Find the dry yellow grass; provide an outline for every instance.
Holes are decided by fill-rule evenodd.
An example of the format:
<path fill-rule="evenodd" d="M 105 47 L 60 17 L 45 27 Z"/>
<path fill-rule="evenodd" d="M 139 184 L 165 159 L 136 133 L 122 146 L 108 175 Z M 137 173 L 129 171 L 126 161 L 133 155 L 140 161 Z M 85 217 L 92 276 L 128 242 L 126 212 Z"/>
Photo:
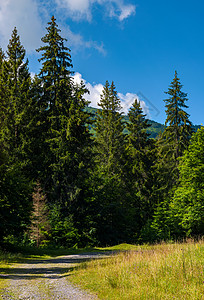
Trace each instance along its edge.
<path fill-rule="evenodd" d="M 155 299 L 187 299 L 191 300 L 197 299 L 204 300 L 204 243 L 202 240 L 196 243 L 191 241 L 181 244 L 164 244 L 148 247 L 144 249 L 138 247 L 138 250 L 123 252 L 110 258 L 92 261 L 84 264 L 80 267 L 69 277 L 72 282 L 79 284 L 83 287 L 97 293 L 100 299 L 126 299 L 130 300 L 141 299 L 146 299 L 150 300 Z"/>

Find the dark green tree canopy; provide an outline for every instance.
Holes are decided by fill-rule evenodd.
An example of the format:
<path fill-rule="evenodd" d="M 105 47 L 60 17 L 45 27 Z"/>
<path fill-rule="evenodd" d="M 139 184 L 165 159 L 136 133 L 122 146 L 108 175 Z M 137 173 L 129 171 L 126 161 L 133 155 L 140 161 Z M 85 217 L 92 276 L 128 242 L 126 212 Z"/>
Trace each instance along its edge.
<path fill-rule="evenodd" d="M 166 94 L 169 95 L 169 99 L 164 100 L 166 104 L 166 112 L 167 116 L 166 121 L 166 127 L 164 131 L 161 135 L 157 142 L 158 156 L 157 166 L 158 176 L 157 182 L 159 185 L 160 194 L 160 198 L 168 194 L 172 189 L 172 187 L 178 183 L 179 176 L 178 167 L 178 159 L 188 147 L 189 143 L 192 133 L 192 124 L 189 119 L 189 115 L 184 109 L 188 107 L 186 104 L 187 98 L 187 94 L 181 91 L 182 86 L 177 75 L 177 72 L 175 72 L 175 76 Z"/>
<path fill-rule="evenodd" d="M 47 45 L 40 47 L 37 51 L 43 53 L 39 61 L 42 62 L 42 67 L 39 76 L 42 80 L 44 97 L 41 99 L 45 101 L 43 101 L 42 106 L 46 109 L 49 107 L 51 110 L 53 106 L 56 107 L 57 103 L 61 97 L 61 93 L 65 93 L 65 89 L 69 89 L 69 85 L 70 77 L 71 73 L 70 68 L 72 68 L 70 49 L 63 44 L 67 40 L 59 35 L 61 31 L 56 23 L 56 19 L 53 16 L 48 24 L 47 30 L 47 34 L 42 38 L 42 42 Z"/>
<path fill-rule="evenodd" d="M 204 131 L 202 127 L 191 139 L 192 127 L 187 110 L 187 94 L 182 91 L 182 86 L 176 72 L 167 92 L 165 101 L 166 115 L 165 129 L 156 142 L 149 135 L 149 123 L 141 108 L 139 100 L 135 100 L 127 116 L 123 116 L 121 102 L 114 84 L 106 81 L 98 104 L 100 109 L 93 115 L 89 112 L 95 109 L 89 107 L 85 95 L 88 91 L 84 82 L 75 85 L 73 77 L 71 51 L 66 45 L 67 40 L 61 36 L 61 32 L 53 16 L 48 24 L 46 33 L 42 40 L 42 46 L 37 50 L 41 55 L 39 61 L 41 65 L 39 73 L 31 80 L 25 51 L 16 28 L 13 29 L 6 53 L 0 47 L 0 238 L 0 245 L 11 239 L 31 243 L 33 238 L 44 245 L 70 247 L 115 244 L 122 242 L 138 242 L 202 234 L 204 229 L 204 191 L 204 149 Z M 34 186 L 39 181 L 33 194 L 34 206 L 34 217 L 32 220 L 32 194 Z M 32 234 L 27 234 L 32 221 Z"/>
<path fill-rule="evenodd" d="M 128 113 L 129 118 L 129 122 L 127 125 L 128 132 L 127 139 L 128 140 L 127 145 L 128 186 L 128 190 L 131 195 L 131 199 L 129 200 L 135 212 L 134 220 L 132 221 L 137 229 L 141 228 L 145 223 L 147 218 L 149 218 L 154 206 L 152 194 L 153 178 L 152 173 L 152 169 L 154 154 L 154 144 L 146 131 L 149 126 L 147 119 L 145 119 L 146 116 L 143 112 L 139 100 L 135 99 L 133 104 Z"/>
<path fill-rule="evenodd" d="M 95 128 L 96 132 L 95 137 L 95 197 L 97 205 L 96 209 L 97 213 L 97 233 L 100 240 L 106 243 L 114 243 L 122 238 L 125 231 L 124 229 L 127 224 L 125 218 L 125 209 L 124 205 L 125 201 L 125 175 L 124 170 L 126 158 L 125 145 L 126 141 L 124 133 L 124 126 L 123 117 L 121 111 L 121 103 L 116 91 L 114 83 L 112 81 L 111 86 L 107 80 L 102 92 L 100 101 L 98 104 L 101 108 L 97 113 Z M 120 219 L 120 224 L 118 224 L 118 219 Z"/>
<path fill-rule="evenodd" d="M 19 153 L 19 157 L 20 159 L 23 149 L 24 139 L 28 120 L 27 116 L 29 107 L 31 102 L 31 79 L 28 67 L 28 60 L 25 60 L 25 50 L 20 41 L 20 37 L 19 36 L 16 28 L 14 28 L 8 46 L 5 58 L 2 65 L 1 81 L 1 85 L 4 92 L 2 96 L 2 102 L 1 102 L 4 106 L 4 120 L 2 130 L 2 139 L 4 140 L 4 144 L 7 148 L 10 153 Z"/>
<path fill-rule="evenodd" d="M 0 48 L 0 69 L 2 72 L 2 67 L 5 56 L 5 55 L 1 47 Z"/>
<path fill-rule="evenodd" d="M 53 207 L 58 207 L 61 220 L 72 219 L 72 224 L 78 228 L 79 232 L 86 229 L 82 225 L 86 217 L 87 209 L 87 199 L 85 195 L 89 193 L 89 188 L 87 184 L 90 173 L 92 146 L 91 135 L 88 128 L 90 121 L 90 116 L 86 109 L 88 102 L 84 99 L 84 95 L 87 91 L 83 83 L 79 84 L 74 84 L 70 69 L 72 68 L 70 50 L 64 44 L 66 40 L 60 36 L 60 31 L 53 16 L 50 23 L 48 23 L 47 34 L 42 38 L 42 42 L 46 45 L 38 49 L 42 56 L 39 60 L 43 62 L 39 77 L 39 89 L 37 102 L 39 111 L 38 120 L 41 143 L 37 152 L 40 152 L 41 163 L 40 176 L 42 186 L 46 192 L 48 201 Z M 66 241 L 66 238 L 61 239 Z"/>
<path fill-rule="evenodd" d="M 129 119 L 129 123 L 127 124 L 127 128 L 130 133 L 128 137 L 129 139 L 129 145 L 132 145 L 135 149 L 140 150 L 144 149 L 144 148 L 147 143 L 149 135 L 146 131 L 147 128 L 151 126 L 148 123 L 147 119 L 145 119 L 146 115 L 144 114 L 143 113 L 139 100 L 135 99 L 134 103 L 133 104 L 128 113 Z"/>
<path fill-rule="evenodd" d="M 171 212 L 174 217 L 174 221 L 181 229 L 187 236 L 192 235 L 202 235 L 204 230 L 204 127 L 203 127 L 193 134 L 188 150 L 186 150 L 183 156 L 180 160 L 179 168 L 180 178 L 179 184 L 176 190 L 172 201 L 170 207 Z"/>
<path fill-rule="evenodd" d="M 167 116 L 165 124 L 167 127 L 163 135 L 169 143 L 174 143 L 174 153 L 175 159 L 182 155 L 183 151 L 188 148 L 190 138 L 192 134 L 192 124 L 189 119 L 189 114 L 184 110 L 189 107 L 186 104 L 187 100 L 187 94 L 181 91 L 182 87 L 176 72 L 175 70 L 175 76 L 167 92 L 164 92 L 170 97 L 164 100 L 166 104 L 166 114 Z"/>
<path fill-rule="evenodd" d="M 166 111 L 167 117 L 165 123 L 165 125 L 173 126 L 174 125 L 179 125 L 190 124 L 190 121 L 188 120 L 189 116 L 189 114 L 184 111 L 183 108 L 188 108 L 188 106 L 184 103 L 189 100 L 188 99 L 187 97 L 187 93 L 182 92 L 181 90 L 183 86 L 180 82 L 178 76 L 177 71 L 175 71 L 175 76 L 168 90 L 168 92 L 164 92 L 170 97 L 168 99 L 164 100 L 166 104 L 165 107 L 166 107 Z"/>
<path fill-rule="evenodd" d="M 99 161 L 103 166 L 109 174 L 113 172 L 113 174 L 119 174 L 121 171 L 121 163 L 124 158 L 124 152 L 125 138 L 123 132 L 125 125 L 123 121 L 122 113 L 120 113 L 121 107 L 121 103 L 116 91 L 114 83 L 112 83 L 110 86 L 107 80 L 102 93 L 100 103 L 97 104 L 102 108 L 98 111 L 96 123 L 96 141 L 98 152 Z"/>

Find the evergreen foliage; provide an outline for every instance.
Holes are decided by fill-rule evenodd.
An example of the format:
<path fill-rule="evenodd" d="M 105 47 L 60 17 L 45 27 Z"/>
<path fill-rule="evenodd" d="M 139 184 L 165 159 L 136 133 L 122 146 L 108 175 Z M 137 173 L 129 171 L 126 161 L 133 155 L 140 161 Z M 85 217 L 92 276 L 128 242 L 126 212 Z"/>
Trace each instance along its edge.
<path fill-rule="evenodd" d="M 169 142 L 169 144 L 174 143 L 171 148 L 172 148 L 173 156 L 176 159 L 182 155 L 184 150 L 188 147 L 190 138 L 192 134 L 192 124 L 189 120 L 189 115 L 184 109 L 189 107 L 184 103 L 188 100 L 187 98 L 187 94 L 181 91 L 182 85 L 181 86 L 176 70 L 175 72 L 175 76 L 166 94 L 170 96 L 169 99 L 164 100 L 166 104 L 166 112 L 167 116 L 165 124 L 167 127 L 165 131 L 164 136 Z"/>
<path fill-rule="evenodd" d="M 124 239 L 125 232 L 124 228 L 126 221 L 124 207 L 126 194 L 125 191 L 125 180 L 124 176 L 125 158 L 126 157 L 125 150 L 126 139 L 123 133 L 125 125 L 123 121 L 122 113 L 120 113 L 121 107 L 120 98 L 119 100 L 113 81 L 110 86 L 107 80 L 102 92 L 101 99 L 98 105 L 102 108 L 97 113 L 95 129 L 96 130 L 95 139 L 95 148 L 96 178 L 97 185 L 95 193 L 98 211 L 98 221 L 97 219 L 98 226 L 98 238 L 101 242 L 112 244 L 121 241 L 122 235 Z"/>
<path fill-rule="evenodd" d="M 174 215 L 173 221 L 177 226 L 179 235 L 183 234 L 186 236 L 198 235 L 202 235 L 204 231 L 204 126 L 195 133 L 193 135 L 188 149 L 180 160 L 179 166 L 179 170 L 180 178 L 178 187 L 175 192 L 172 200 L 170 204 L 170 211 L 173 217 Z"/>
<path fill-rule="evenodd" d="M 190 138 L 193 132 L 192 128 L 192 124 L 189 120 L 189 115 L 184 109 L 189 107 L 185 104 L 187 100 L 187 94 L 181 91 L 182 86 L 175 70 L 175 76 L 166 94 L 169 95 L 169 99 L 164 100 L 166 104 L 166 113 L 167 117 L 165 123 L 166 127 L 164 131 L 161 135 L 158 141 L 158 179 L 160 186 L 160 193 L 165 197 L 170 193 L 172 189 L 178 182 L 179 177 L 178 168 L 178 158 L 183 155 L 184 150 L 188 148 Z"/>
<path fill-rule="evenodd" d="M 85 194 L 88 189 L 87 184 L 87 179 L 89 175 L 89 166 L 91 162 L 91 143 L 90 134 L 88 128 L 90 115 L 85 110 L 88 103 L 83 96 L 87 91 L 83 84 L 75 85 L 72 78 L 70 69 L 72 66 L 70 52 L 69 48 L 64 46 L 65 39 L 60 36 L 60 32 L 53 16 L 48 25 L 47 30 L 48 32 L 42 40 L 46 45 L 37 50 L 43 52 L 40 61 L 43 61 L 42 68 L 39 75 L 42 89 L 38 102 L 40 113 L 40 129 L 44 136 L 44 141 L 42 151 L 42 161 L 44 161 L 44 171 L 41 175 L 45 190 L 47 190 L 47 196 L 50 203 L 55 202 L 60 205 L 62 218 L 66 218 L 71 214 L 75 226 L 81 228 L 83 227 L 81 223 L 84 219 L 86 203 Z"/>
<path fill-rule="evenodd" d="M 2 136 L 2 131 L 4 127 L 5 122 L 6 110 L 7 106 L 6 104 L 7 94 L 6 89 L 6 85 L 3 79 L 4 79 L 3 72 L 3 67 L 5 59 L 5 55 L 2 49 L 0 47 L 0 126 L 1 134 Z"/>
<path fill-rule="evenodd" d="M 0 213 L 1 223 L 0 227 L 1 243 L 9 236 L 21 237 L 26 228 L 30 222 L 30 210 L 31 212 L 30 196 L 32 184 L 24 175 L 22 170 L 25 163 L 24 154 L 24 146 L 26 142 L 25 136 L 26 136 L 28 120 L 28 110 L 30 102 L 30 89 L 31 81 L 28 69 L 28 61 L 24 62 L 25 56 L 25 50 L 21 44 L 16 28 L 14 28 L 7 50 L 6 55 L 0 49 L 0 63 L 1 67 L 0 72 L 0 145 L 1 157 L 0 188 L 1 192 L 0 199 Z"/>
<path fill-rule="evenodd" d="M 31 80 L 30 75 L 28 69 L 28 59 L 24 63 L 25 55 L 25 50 L 21 44 L 20 39 L 16 28 L 14 28 L 8 47 L 7 51 L 7 55 L 3 62 L 2 69 L 2 83 L 4 92 L 3 101 L 3 107 L 4 119 L 1 134 L 1 138 L 6 148 L 9 153 L 9 159 L 16 160 L 16 158 L 23 160 L 23 148 L 25 141 L 26 130 L 27 130 L 28 119 L 27 115 L 31 97 L 30 92 Z"/>
<path fill-rule="evenodd" d="M 100 109 L 89 108 L 84 96 L 88 91 L 84 83 L 75 84 L 72 75 L 72 63 L 70 49 L 65 45 L 66 39 L 62 38 L 56 21 L 53 16 L 48 24 L 46 35 L 42 38 L 43 46 L 36 50 L 41 53 L 40 61 L 42 65 L 40 73 L 31 79 L 26 58 L 26 53 L 15 27 L 5 54 L 0 47 L 0 228 L 1 246 L 9 241 L 24 241 L 29 228 L 31 229 L 30 242 L 36 241 L 37 246 L 49 244 L 53 246 L 74 247 L 89 245 L 104 245 L 125 242 L 148 242 L 203 234 L 204 226 L 203 222 L 204 216 L 203 174 L 204 164 L 204 128 L 199 129 L 190 140 L 192 133 L 192 125 L 186 112 L 187 93 L 182 92 L 182 86 L 176 73 L 167 93 L 168 97 L 165 101 L 167 118 L 165 126 L 146 119 L 141 109 L 139 101 L 135 100 L 127 116 L 121 113 L 122 107 L 114 84 L 106 81 L 99 104 Z M 159 131 L 161 136 L 154 139 Z"/>
<path fill-rule="evenodd" d="M 152 214 L 154 205 L 153 195 L 153 170 L 154 152 L 154 144 L 153 140 L 149 139 L 149 135 L 147 132 L 147 128 L 150 126 L 142 111 L 139 101 L 136 98 L 128 114 L 129 118 L 129 122 L 127 125 L 128 133 L 127 137 L 128 141 L 127 147 L 128 157 L 128 166 L 129 170 L 128 179 L 129 188 L 128 189 L 131 193 L 132 201 L 131 199 L 132 206 L 131 210 L 136 212 L 135 213 L 133 224 L 134 224 L 137 235 L 146 222 L 146 220 L 150 218 Z"/>
<path fill-rule="evenodd" d="M 2 158 L 1 156 L 0 175 L 0 238 L 0 245 L 3 245 L 8 239 L 8 238 L 13 236 L 20 241 L 22 239 L 23 235 L 30 223 L 31 208 L 32 208 L 30 195 L 32 190 L 32 184 L 26 179 L 16 166 L 9 167 L 6 162 L 6 155 Z"/>
<path fill-rule="evenodd" d="M 96 132 L 97 156 L 99 163 L 100 169 L 103 169 L 103 173 L 115 176 L 119 175 L 122 171 L 121 167 L 124 162 L 124 151 L 125 141 L 123 133 L 124 128 L 124 124 L 122 118 L 122 114 L 120 113 L 121 107 L 120 100 L 117 95 L 113 81 L 110 87 L 107 80 L 102 93 L 100 103 L 97 104 L 103 109 L 98 111 L 96 123 Z"/>

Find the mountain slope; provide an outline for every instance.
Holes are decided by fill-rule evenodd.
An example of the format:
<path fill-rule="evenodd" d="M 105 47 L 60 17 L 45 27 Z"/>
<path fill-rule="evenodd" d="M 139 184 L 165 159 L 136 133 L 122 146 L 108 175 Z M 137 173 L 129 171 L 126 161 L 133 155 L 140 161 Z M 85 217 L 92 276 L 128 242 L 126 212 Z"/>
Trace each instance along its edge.
<path fill-rule="evenodd" d="M 148 120 L 148 122 L 151 126 L 147 129 L 147 131 L 150 135 L 150 138 L 155 138 L 159 135 L 160 131 L 162 133 L 164 131 L 165 127 L 166 126 L 162 124 L 152 120 Z M 98 109 L 97 108 L 89 107 L 88 106 L 87 111 L 93 115 L 92 119 L 93 118 L 94 120 Z M 197 131 L 201 126 L 199 125 L 193 125 L 194 130 Z M 124 115 L 124 120 L 125 122 L 129 122 L 129 117 L 126 115 Z M 125 134 L 127 131 L 128 130 L 125 130 Z M 93 129 L 90 130 L 93 131 Z"/>

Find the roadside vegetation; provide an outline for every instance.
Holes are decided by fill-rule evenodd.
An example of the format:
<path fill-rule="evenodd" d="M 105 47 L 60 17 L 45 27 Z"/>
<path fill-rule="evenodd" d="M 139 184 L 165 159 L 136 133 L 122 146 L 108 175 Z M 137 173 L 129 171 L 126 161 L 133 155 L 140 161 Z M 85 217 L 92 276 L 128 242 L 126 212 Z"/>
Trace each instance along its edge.
<path fill-rule="evenodd" d="M 23 263 L 29 260 L 42 260 L 64 255 L 96 252 L 112 254 L 106 258 L 96 259 L 82 263 L 69 272 L 69 280 L 73 283 L 98 295 L 99 299 L 168 299 L 203 299 L 204 291 L 204 239 L 198 241 L 188 240 L 187 242 L 179 243 L 163 243 L 152 245 L 139 245 L 121 244 L 116 246 L 103 248 L 60 249 L 38 249 L 30 248 L 18 249 L 21 253 L 0 252 L 0 265 L 1 275 L 4 269 L 8 271 L 17 263 Z M 0 296 L 8 284 L 8 280 L 0 279 Z"/>
<path fill-rule="evenodd" d="M 74 270 L 69 278 L 73 283 L 78 284 L 82 287 L 96 293 L 100 299 L 163 299 L 203 299 L 204 293 L 204 240 L 197 242 L 189 241 L 185 243 L 161 244 L 150 246 L 144 246 L 131 248 L 129 247 L 128 251 L 122 251 L 110 258 L 102 259 L 84 263 Z"/>

